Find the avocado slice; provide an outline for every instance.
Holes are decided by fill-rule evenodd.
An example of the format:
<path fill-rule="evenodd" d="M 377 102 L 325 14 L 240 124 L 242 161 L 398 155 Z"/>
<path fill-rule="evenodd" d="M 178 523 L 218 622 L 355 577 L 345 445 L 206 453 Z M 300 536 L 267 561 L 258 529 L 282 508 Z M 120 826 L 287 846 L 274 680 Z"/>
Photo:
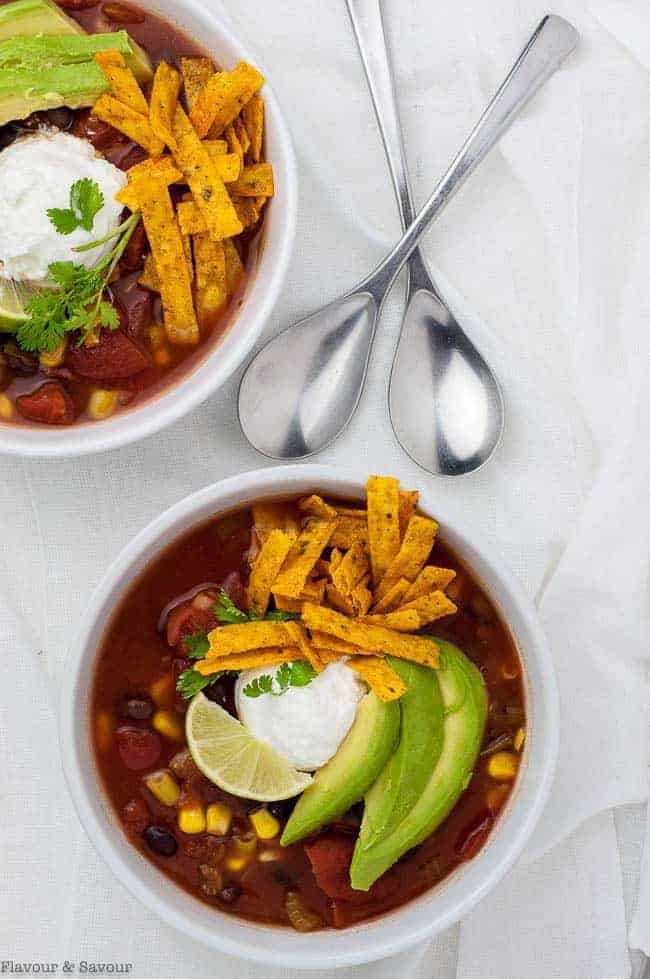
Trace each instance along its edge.
<path fill-rule="evenodd" d="M 66 106 L 76 108 L 92 105 L 100 95 L 108 90 L 108 83 L 99 66 L 92 61 L 77 65 L 69 65 L 37 71 L 5 69 L 0 71 L 0 126 L 12 120 L 24 118 L 33 112 Z"/>
<path fill-rule="evenodd" d="M 117 50 L 127 59 L 132 53 L 132 42 L 126 31 L 122 30 L 110 33 L 73 35 L 55 35 L 27 37 L 14 37 L 0 42 L 0 69 L 39 69 L 92 61 L 96 53 L 108 50 Z"/>
<path fill-rule="evenodd" d="M 41 34 L 54 35 L 85 34 L 83 28 L 75 21 L 64 13 L 58 5 L 51 0 L 12 0 L 14 1 L 0 6 L 0 41 L 17 36 L 33 36 Z"/>
<path fill-rule="evenodd" d="M 366 795 L 364 814 L 359 842 L 364 849 L 388 835 L 399 825 L 421 796 L 441 755 L 443 744 L 444 704 L 436 671 L 405 660 L 387 657 L 389 664 L 407 685 L 407 691 L 400 699 L 401 720 L 399 745 Z"/>
<path fill-rule="evenodd" d="M 397 824 L 391 816 L 386 825 L 386 831 L 378 837 L 372 827 L 381 826 L 382 795 L 373 788 L 366 797 L 366 807 L 350 870 L 352 888 L 365 891 L 406 852 L 424 840 L 443 822 L 469 784 L 480 748 L 487 714 L 487 694 L 481 674 L 463 653 L 452 644 L 436 639 L 441 651 L 441 667 L 436 673 L 444 706 L 443 739 L 442 751 L 417 799 Z M 401 790 L 414 799 L 416 794 L 407 787 L 410 771 L 406 766 L 403 770 L 404 785 Z M 425 715 L 421 715 L 421 721 L 427 723 Z"/>
<path fill-rule="evenodd" d="M 394 748 L 399 733 L 400 711 L 397 701 L 383 703 L 372 690 L 363 697 L 358 706 L 355 721 L 333 758 L 316 773 L 312 782 L 300 797 L 286 825 L 280 841 L 282 846 L 288 846 L 312 834 L 343 815 L 348 809 L 362 798 L 384 767 Z"/>

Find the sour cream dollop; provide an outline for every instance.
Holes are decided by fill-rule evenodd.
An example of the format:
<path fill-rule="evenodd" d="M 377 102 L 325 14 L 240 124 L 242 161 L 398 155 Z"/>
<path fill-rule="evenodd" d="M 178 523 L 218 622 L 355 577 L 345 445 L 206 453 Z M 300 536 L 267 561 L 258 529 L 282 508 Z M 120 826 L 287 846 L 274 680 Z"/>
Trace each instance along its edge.
<path fill-rule="evenodd" d="M 274 675 L 279 667 L 261 668 L 244 671 L 239 675 L 235 690 L 236 706 L 239 719 L 260 740 L 271 746 L 300 771 L 314 771 L 321 767 L 334 755 L 353 723 L 359 701 L 367 689 L 357 674 L 341 661 L 329 665 L 305 687 L 292 687 L 281 696 L 263 695 L 253 699 L 243 693 L 244 688 L 251 680 L 263 674 Z"/>
<path fill-rule="evenodd" d="M 126 185 L 126 175 L 111 163 L 97 156 L 91 144 L 85 140 L 62 132 L 42 133 L 20 138 L 0 153 L 0 276 L 38 284 L 48 284 L 48 265 L 54 262 L 71 261 L 91 267 L 112 247 L 112 241 L 87 253 L 75 253 L 73 248 L 101 238 L 118 226 L 123 206 L 114 200 L 114 195 Z M 78 228 L 68 235 L 59 234 L 47 215 L 49 208 L 69 208 L 70 187 L 81 178 L 89 178 L 97 183 L 104 196 L 104 205 L 95 217 L 91 232 Z"/>

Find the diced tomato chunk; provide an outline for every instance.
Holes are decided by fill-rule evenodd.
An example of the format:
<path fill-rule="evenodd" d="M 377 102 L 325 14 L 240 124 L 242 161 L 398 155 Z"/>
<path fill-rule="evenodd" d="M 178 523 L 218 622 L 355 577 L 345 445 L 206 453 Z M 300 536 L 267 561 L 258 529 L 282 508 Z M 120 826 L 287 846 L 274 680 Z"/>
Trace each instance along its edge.
<path fill-rule="evenodd" d="M 142 371 L 151 365 L 151 359 L 145 350 L 133 339 L 117 329 L 113 332 L 103 331 L 99 343 L 93 346 L 85 345 L 78 347 L 72 345 L 68 350 L 66 362 L 79 376 L 93 380 L 116 379 L 129 377 Z"/>
<path fill-rule="evenodd" d="M 157 732 L 143 728 L 125 726 L 118 729 L 116 733 L 119 754 L 122 761 L 127 768 L 134 771 L 142 770 L 151 767 L 156 764 L 160 757 L 162 749 L 161 739 Z"/>
<path fill-rule="evenodd" d="M 29 394 L 22 395 L 16 398 L 16 408 L 22 416 L 32 421 L 44 424 L 63 425 L 71 424 L 75 417 L 74 405 L 70 395 L 59 381 L 48 381 Z"/>
<path fill-rule="evenodd" d="M 304 844 L 304 849 L 310 861 L 317 884 L 326 895 L 336 901 L 343 901 L 359 906 L 372 900 L 381 900 L 396 889 L 398 885 L 395 875 L 388 871 L 366 892 L 353 889 L 350 882 L 350 866 L 356 842 L 354 837 L 327 832 Z"/>

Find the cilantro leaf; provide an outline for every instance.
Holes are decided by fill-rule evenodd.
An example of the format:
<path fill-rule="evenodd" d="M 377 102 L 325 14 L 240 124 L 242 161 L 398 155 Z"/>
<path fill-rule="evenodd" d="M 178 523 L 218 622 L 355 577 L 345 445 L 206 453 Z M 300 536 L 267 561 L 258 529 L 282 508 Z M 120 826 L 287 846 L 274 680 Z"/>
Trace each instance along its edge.
<path fill-rule="evenodd" d="M 254 679 L 244 687 L 243 692 L 246 696 L 257 699 L 260 695 L 273 693 L 273 679 L 269 674 L 264 674 L 259 677 Z"/>
<path fill-rule="evenodd" d="M 114 306 L 112 306 L 109 302 L 101 301 L 99 309 L 99 320 L 102 327 L 114 330 L 118 329 L 119 325 L 119 316 Z"/>
<path fill-rule="evenodd" d="M 257 698 L 265 694 L 276 696 L 282 696 L 292 687 L 303 687 L 309 684 L 317 675 L 309 663 L 302 661 L 298 661 L 291 663 L 282 663 L 273 676 L 265 673 L 254 679 L 244 687 L 243 692 L 247 697 Z"/>
<path fill-rule="evenodd" d="M 70 206 L 78 221 L 79 226 L 88 232 L 92 230 L 95 216 L 104 207 L 104 197 L 98 184 L 90 178 L 84 178 L 75 182 L 70 189 Z"/>
<path fill-rule="evenodd" d="M 203 631 L 197 633 L 184 636 L 183 640 L 183 644 L 186 655 L 192 659 L 204 659 L 209 649 L 209 642 L 207 636 L 207 632 Z"/>
<path fill-rule="evenodd" d="M 234 604 L 223 588 L 220 591 L 218 601 L 213 607 L 213 611 L 218 621 L 224 624 L 233 624 L 250 621 L 249 617 Z"/>
<path fill-rule="evenodd" d="M 177 680 L 176 689 L 180 692 L 184 699 L 189 700 L 206 687 L 212 684 L 221 674 L 213 674 L 208 676 L 204 676 L 193 668 L 188 668 L 181 673 Z"/>
<path fill-rule="evenodd" d="M 279 689 L 279 695 L 281 695 L 289 689 L 291 677 L 291 668 L 289 663 L 283 663 L 275 673 L 275 681 L 277 682 Z"/>
<path fill-rule="evenodd" d="M 51 208 L 46 211 L 47 215 L 59 234 L 66 235 L 70 234 L 79 227 L 89 232 L 93 229 L 95 215 L 104 207 L 104 197 L 98 184 L 90 178 L 83 178 L 72 184 L 70 188 L 68 208 Z"/>
<path fill-rule="evenodd" d="M 265 620 L 274 621 L 289 621 L 296 620 L 301 618 L 301 614 L 302 613 L 282 610 L 273 610 L 266 613 L 264 617 Z"/>
<path fill-rule="evenodd" d="M 71 209 L 53 208 L 49 208 L 46 213 L 58 233 L 62 235 L 67 235 L 73 232 L 78 226 L 77 217 Z"/>
<path fill-rule="evenodd" d="M 296 661 L 291 664 L 291 686 L 296 687 L 300 687 L 308 685 L 317 675 L 311 664 L 305 661 Z"/>

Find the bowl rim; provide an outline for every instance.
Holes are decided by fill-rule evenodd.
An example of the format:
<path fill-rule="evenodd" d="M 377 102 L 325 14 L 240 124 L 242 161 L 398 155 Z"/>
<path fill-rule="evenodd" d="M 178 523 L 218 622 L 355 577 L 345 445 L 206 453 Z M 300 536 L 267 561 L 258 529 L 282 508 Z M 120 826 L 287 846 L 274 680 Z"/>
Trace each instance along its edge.
<path fill-rule="evenodd" d="M 328 466 L 304 464 L 264 468 L 229 477 L 195 492 L 165 510 L 134 537 L 115 558 L 90 598 L 66 662 L 59 704 L 59 738 L 64 775 L 77 812 L 88 837 L 115 875 L 138 900 L 167 923 L 206 946 L 260 964 L 309 969 L 337 968 L 373 962 L 402 952 L 452 926 L 493 889 L 516 862 L 540 817 L 552 785 L 559 748 L 559 700 L 552 657 L 534 608 L 521 586 L 470 527 L 464 537 L 459 518 L 446 519 L 438 512 L 442 535 L 477 574 L 474 557 L 493 579 L 489 583 L 478 574 L 494 599 L 495 591 L 508 596 L 521 618 L 527 645 L 522 649 L 520 631 L 515 637 L 525 672 L 529 732 L 521 768 L 511 800 L 500 815 L 483 850 L 439 884 L 391 912 L 341 931 L 330 929 L 305 935 L 281 927 L 259 924 L 224 913 L 194 898 L 163 874 L 128 841 L 121 829 L 115 833 L 116 822 L 93 767 L 84 691 L 92 685 L 86 663 L 93 656 L 115 605 L 126 593 L 131 583 L 155 556 L 185 532 L 210 517 L 265 497 L 316 490 L 349 496 L 361 495 L 367 474 Z M 433 495 L 425 489 L 420 492 L 423 512 L 432 512 Z M 207 909 L 206 922 L 194 920 L 199 908 Z M 91 777 L 84 778 L 83 765 L 90 757 Z M 532 668 L 536 689 L 529 687 L 528 673 Z"/>
<path fill-rule="evenodd" d="M 269 221 L 277 230 L 277 247 L 269 261 L 267 281 L 256 295 L 257 307 L 245 332 L 224 354 L 224 340 L 235 331 L 268 250 L 268 241 L 263 242 L 262 255 L 257 261 L 244 294 L 244 305 L 235 311 L 225 333 L 186 373 L 154 393 L 140 404 L 104 421 L 77 424 L 63 429 L 34 427 L 5 423 L 0 424 L 0 454 L 30 458 L 71 458 L 108 451 L 145 439 L 172 424 L 191 412 L 220 388 L 244 362 L 258 340 L 274 309 L 282 290 L 294 246 L 297 215 L 297 167 L 291 134 L 261 58 L 252 55 L 226 24 L 199 0 L 176 0 L 172 10 L 163 9 L 158 0 L 153 0 L 150 11 L 169 21 L 181 20 L 184 11 L 206 30 L 200 41 L 208 53 L 213 52 L 215 37 L 220 45 L 231 48 L 237 58 L 257 64 L 265 78 L 263 91 L 267 118 L 275 134 L 275 166 L 283 172 L 282 198 L 274 200 Z M 195 375 L 209 365 L 200 378 Z M 180 29 L 190 33 L 180 22 Z"/>

